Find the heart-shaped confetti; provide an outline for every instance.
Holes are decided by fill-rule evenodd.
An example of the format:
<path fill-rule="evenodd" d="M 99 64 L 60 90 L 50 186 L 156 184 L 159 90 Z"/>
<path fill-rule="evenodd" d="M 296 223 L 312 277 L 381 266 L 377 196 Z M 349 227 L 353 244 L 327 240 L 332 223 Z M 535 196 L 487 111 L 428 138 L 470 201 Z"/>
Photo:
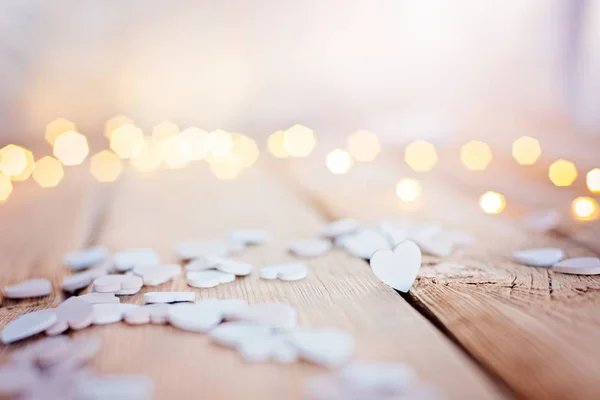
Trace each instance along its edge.
<path fill-rule="evenodd" d="M 449 256 L 452 252 L 454 248 L 454 240 L 443 232 L 432 235 L 422 236 L 414 239 L 416 244 L 418 245 L 422 252 L 438 257 L 444 257 Z"/>
<path fill-rule="evenodd" d="M 331 242 L 329 240 L 321 239 L 306 239 L 295 241 L 289 244 L 288 248 L 290 252 L 298 257 L 305 258 L 313 258 L 318 257 L 322 255 L 331 250 L 332 246 Z"/>
<path fill-rule="evenodd" d="M 200 288 L 210 288 L 218 286 L 219 284 L 233 282 L 235 279 L 235 274 L 229 273 L 224 272 L 216 270 L 207 270 L 203 271 L 195 271 L 186 273 L 186 278 L 188 285 L 193 287 Z"/>
<path fill-rule="evenodd" d="M 317 235 L 324 238 L 334 239 L 340 236 L 351 234 L 359 229 L 360 225 L 356 220 L 352 219 L 342 219 L 330 223 L 324 226 L 317 231 Z"/>
<path fill-rule="evenodd" d="M 1 335 L 3 344 L 9 344 L 24 339 L 42 332 L 51 327 L 57 320 L 57 316 L 54 311 L 46 310 L 41 311 L 36 311 L 21 315 L 6 325 L 2 331 Z"/>
<path fill-rule="evenodd" d="M 371 268 L 378 279 L 387 285 L 402 292 L 408 292 L 416 278 L 421 264 L 421 252 L 418 246 L 412 241 L 406 241 L 401 243 L 393 250 L 380 250 L 373 254 L 370 261 Z"/>
<path fill-rule="evenodd" d="M 194 302 L 196 295 L 194 292 L 149 292 L 144 294 L 144 301 L 151 304 L 158 303 L 163 303 L 186 302 Z"/>
<path fill-rule="evenodd" d="M 267 231 L 259 229 L 239 229 L 229 232 L 228 238 L 234 242 L 242 243 L 245 245 L 260 245 L 266 243 L 268 239 L 268 235 Z"/>
<path fill-rule="evenodd" d="M 52 293 L 52 287 L 50 283 L 47 279 L 30 279 L 14 285 L 8 286 L 4 288 L 4 296 L 8 298 L 18 299 L 31 297 L 46 296 Z"/>
<path fill-rule="evenodd" d="M 220 271 L 225 273 L 232 274 L 239 276 L 246 276 L 250 274 L 253 268 L 252 264 L 244 262 L 227 259 L 221 258 L 215 261 L 215 268 Z"/>
<path fill-rule="evenodd" d="M 168 312 L 171 305 L 164 303 L 158 303 L 154 304 L 148 304 L 142 307 L 149 311 L 150 315 L 150 322 L 154 324 L 164 324 L 168 322 Z"/>
<path fill-rule="evenodd" d="M 343 246 L 347 252 L 356 257 L 364 259 L 370 259 L 375 252 L 382 249 L 391 249 L 391 246 L 388 240 L 381 232 L 369 229 L 361 229 L 355 233 L 344 237 Z"/>
<path fill-rule="evenodd" d="M 137 248 L 135 249 L 130 249 L 119 251 L 113 255 L 113 263 L 116 270 L 122 272 L 130 270 L 137 265 L 160 265 L 160 259 L 157 253 L 153 249 L 147 248 Z"/>
<path fill-rule="evenodd" d="M 552 266 L 552 271 L 561 273 L 583 275 L 596 275 L 600 274 L 600 258 L 594 257 L 580 257 L 576 258 L 572 258 L 563 260 L 557 263 Z"/>
<path fill-rule="evenodd" d="M 76 297 L 71 297 L 63 302 L 54 310 L 57 316 L 57 320 L 55 324 L 46 330 L 46 335 L 57 335 L 69 329 L 78 330 L 86 328 L 94 322 L 94 312 L 93 305 Z"/>
<path fill-rule="evenodd" d="M 331 368 L 339 367 L 348 361 L 354 352 L 354 340 L 348 332 L 335 328 L 319 328 L 294 331 L 286 334 L 286 340 L 298 349 L 300 358 L 318 365 Z"/>
<path fill-rule="evenodd" d="M 63 258 L 63 264 L 72 270 L 80 270 L 105 263 L 109 258 L 109 253 L 107 248 L 103 246 L 94 246 L 81 250 L 69 253 Z"/>
<path fill-rule="evenodd" d="M 213 239 L 211 240 L 182 242 L 177 246 L 176 251 L 177 256 L 182 260 L 191 260 L 202 257 L 225 257 L 229 252 L 229 247 L 227 241 L 222 239 Z"/>
<path fill-rule="evenodd" d="M 169 308 L 168 317 L 170 324 L 177 328 L 192 332 L 207 332 L 218 325 L 223 320 L 223 313 L 216 307 L 211 307 L 204 304 L 195 304 L 184 303 L 174 305 Z"/>
<path fill-rule="evenodd" d="M 133 274 L 142 278 L 144 286 L 157 286 L 167 282 L 181 274 L 181 267 L 177 264 L 169 264 L 167 265 L 138 265 L 132 268 Z"/>
<path fill-rule="evenodd" d="M 244 338 L 254 336 L 268 336 L 272 334 L 273 330 L 272 326 L 261 324 L 257 324 L 253 322 L 241 321 L 234 321 L 221 324 L 210 332 L 211 339 L 222 346 L 236 348 L 241 343 Z"/>
<path fill-rule="evenodd" d="M 245 321 L 268 325 L 284 329 L 290 329 L 296 327 L 297 323 L 297 314 L 296 309 L 285 303 L 265 303 L 263 304 L 253 304 L 239 310 L 228 315 L 226 319 L 230 320 Z"/>
<path fill-rule="evenodd" d="M 132 275 L 107 275 L 95 279 L 93 283 L 94 291 L 102 293 L 111 293 L 120 294 L 122 291 L 139 290 L 143 284 L 143 281 L 140 277 Z"/>
<path fill-rule="evenodd" d="M 123 318 L 126 323 L 132 325 L 138 325 L 147 324 L 151 322 L 151 312 L 148 308 L 142 307 L 138 307 L 129 310 L 125 312 Z"/>
<path fill-rule="evenodd" d="M 261 268 L 259 274 L 262 279 L 272 280 L 279 279 L 285 281 L 289 281 L 300 280 L 306 278 L 308 271 L 306 264 L 301 262 L 290 262 L 292 263 L 287 263 L 268 266 Z"/>
<path fill-rule="evenodd" d="M 545 248 L 540 248 L 517 251 L 513 253 L 513 259 L 518 262 L 524 264 L 539 267 L 549 267 L 557 263 L 564 258 L 564 253 L 561 249 L 549 247 Z"/>
<path fill-rule="evenodd" d="M 85 271 L 80 272 L 67 276 L 63 278 L 62 288 L 65 292 L 72 293 L 82 289 L 88 286 L 97 278 L 108 274 L 107 269 L 103 267 L 97 267 L 95 268 L 91 268 Z"/>
<path fill-rule="evenodd" d="M 102 303 L 93 305 L 94 311 L 94 325 L 100 325 L 116 323 L 120 322 L 123 318 L 125 313 L 135 308 L 140 307 L 134 304 L 114 303 Z"/>
<path fill-rule="evenodd" d="M 91 304 L 114 303 L 120 303 L 120 299 L 113 293 L 99 293 L 95 292 L 81 295 L 76 297 L 87 302 Z"/>

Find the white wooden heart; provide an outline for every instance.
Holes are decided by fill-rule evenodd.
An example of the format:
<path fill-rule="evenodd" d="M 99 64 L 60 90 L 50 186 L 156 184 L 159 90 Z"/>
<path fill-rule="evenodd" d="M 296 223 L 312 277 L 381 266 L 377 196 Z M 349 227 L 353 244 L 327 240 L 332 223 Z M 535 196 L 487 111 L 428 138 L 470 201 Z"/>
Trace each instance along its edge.
<path fill-rule="evenodd" d="M 395 289 L 405 293 L 408 292 L 416 278 L 421 264 L 421 252 L 418 246 L 412 241 L 406 241 L 397 245 L 393 251 L 385 249 L 375 252 L 370 260 L 371 267 L 374 273 L 382 282 Z"/>

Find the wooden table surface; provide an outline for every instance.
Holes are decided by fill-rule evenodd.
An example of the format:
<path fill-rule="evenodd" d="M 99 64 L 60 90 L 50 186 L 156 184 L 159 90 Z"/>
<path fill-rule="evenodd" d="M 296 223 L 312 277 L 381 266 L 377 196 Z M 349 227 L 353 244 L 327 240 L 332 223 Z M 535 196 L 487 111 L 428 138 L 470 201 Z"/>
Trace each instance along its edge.
<path fill-rule="evenodd" d="M 199 298 L 242 298 L 250 302 L 285 301 L 298 308 L 300 326 L 339 326 L 354 333 L 357 343 L 356 359 L 386 360 L 407 363 L 423 381 L 436 385 L 450 399 L 599 399 L 600 389 L 600 277 L 563 275 L 514 263 L 509 256 L 514 250 L 542 246 L 558 246 L 569 256 L 600 255 L 599 222 L 576 223 L 567 215 L 571 199 L 586 192 L 580 181 L 571 188 L 556 188 L 546 179 L 548 159 L 533 167 L 520 167 L 508 158 L 497 158 L 486 172 L 467 172 L 456 161 L 456 149 L 449 149 L 432 173 L 412 174 L 401 161 L 401 153 L 388 155 L 368 164 L 357 164 L 348 175 L 335 176 L 327 172 L 319 159 L 275 160 L 266 155 L 234 182 L 218 181 L 203 163 L 174 171 L 161 171 L 143 178 L 128 169 L 117 183 L 99 185 L 84 168 L 68 168 L 64 181 L 55 189 L 40 190 L 32 181 L 17 185 L 9 201 L 0 206 L 0 282 L 2 286 L 33 277 L 50 278 L 57 289 L 52 296 L 19 301 L 2 299 L 0 327 L 23 312 L 55 306 L 63 298 L 58 288 L 66 270 L 60 263 L 65 252 L 93 244 L 102 244 L 113 250 L 142 246 L 154 247 L 164 261 L 175 261 L 173 248 L 181 240 L 215 238 L 234 228 L 266 228 L 273 239 L 266 245 L 249 249 L 239 256 L 257 266 L 289 260 L 285 245 L 294 239 L 312 237 L 314 230 L 328 221 L 350 216 L 366 223 L 409 215 L 417 220 L 438 222 L 445 228 L 468 231 L 478 239 L 475 246 L 458 249 L 443 259 L 425 256 L 419 278 L 409 293 L 401 296 L 375 279 L 366 262 L 352 257 L 337 249 L 309 263 L 309 278 L 296 282 L 261 281 L 256 274 L 212 289 L 191 289 L 181 278 L 151 290 L 195 290 Z M 98 371 L 146 373 L 156 382 L 156 399 L 302 399 L 307 378 L 326 371 L 305 363 L 284 366 L 272 364 L 252 365 L 243 363 L 235 352 L 210 344 L 206 336 L 181 331 L 169 326 L 115 324 L 90 328 L 70 334 L 77 336 L 98 335 L 103 341 L 103 349 L 93 362 Z M 565 210 L 565 222 L 545 235 L 527 232 L 519 221 L 523 214 L 544 207 Z M 423 199 L 416 205 L 403 205 L 394 194 L 395 183 L 405 175 L 419 178 L 423 186 Z M 506 194 L 508 205 L 503 215 L 484 215 L 477 205 L 478 196 L 490 188 Z M 0 361 L 4 362 L 17 344 L 0 347 Z M 123 302 L 143 303 L 144 288 L 139 294 L 124 298 Z"/>

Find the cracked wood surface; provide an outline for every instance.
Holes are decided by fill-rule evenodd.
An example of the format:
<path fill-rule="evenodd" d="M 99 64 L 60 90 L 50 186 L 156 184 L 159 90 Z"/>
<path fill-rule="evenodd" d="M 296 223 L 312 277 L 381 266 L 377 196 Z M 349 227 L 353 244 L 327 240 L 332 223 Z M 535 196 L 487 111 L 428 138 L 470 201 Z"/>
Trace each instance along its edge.
<path fill-rule="evenodd" d="M 556 274 L 545 269 L 523 266 L 512 261 L 510 255 L 515 250 L 544 246 L 561 247 L 569 257 L 595 254 L 595 247 L 583 245 L 581 238 L 593 236 L 598 223 L 575 224 L 579 235 L 577 241 L 565 236 L 563 232 L 570 232 L 574 224 L 566 221 L 554 233 L 536 234 L 524 231 L 518 217 L 541 206 L 564 208 L 564 202 L 576 196 L 541 180 L 539 176 L 519 175 L 514 167 L 505 164 L 497 165 L 482 173 L 465 172 L 463 167 L 450 168 L 446 164 L 430 173 L 418 175 L 396 161 L 380 159 L 374 164 L 357 164 L 347 176 L 335 176 L 293 161 L 285 173 L 298 183 L 298 190 L 321 207 L 330 219 L 353 217 L 365 222 L 409 216 L 419 220 L 437 221 L 446 228 L 467 231 L 476 237 L 476 246 L 456 249 L 451 256 L 441 258 L 426 256 L 419 279 L 407 296 L 408 300 L 459 343 L 477 360 L 519 396 L 532 399 L 592 399 L 600 397 L 600 348 L 596 345 L 600 339 L 600 277 Z M 395 183 L 402 177 L 416 175 L 423 185 L 423 198 L 419 205 L 401 204 L 394 194 Z M 478 207 L 477 199 L 484 191 L 497 188 L 507 196 L 508 205 L 505 213 L 498 216 L 484 215 Z M 533 191 L 526 190 L 533 178 L 536 185 Z"/>
<path fill-rule="evenodd" d="M 123 177 L 110 197 L 98 192 L 99 185 L 69 170 L 68 180 L 55 189 L 43 191 L 30 182 L 19 189 L 9 203 L 2 206 L 2 257 L 0 281 L 3 286 L 30 277 L 48 277 L 58 289 L 65 268 L 61 266 L 61 258 L 66 251 L 90 244 L 103 244 L 114 250 L 136 246 L 149 246 L 156 249 L 164 261 L 173 261 L 173 247 L 181 240 L 215 238 L 236 227 L 267 228 L 273 240 L 266 245 L 249 249 L 239 257 L 257 266 L 289 260 L 285 245 L 291 240 L 311 236 L 325 221 L 316 207 L 293 191 L 278 177 L 257 166 L 248 171 L 236 182 L 218 182 L 204 166 L 194 166 L 180 171 L 163 171 L 143 180 L 130 173 Z M 350 330 L 357 339 L 357 358 L 406 362 L 423 381 L 436 385 L 451 399 L 494 399 L 507 397 L 506 392 L 453 343 L 395 292 L 378 281 L 362 261 L 335 250 L 326 256 L 309 261 L 309 278 L 296 282 L 262 282 L 256 274 L 213 289 L 194 289 L 187 286 L 182 278 L 141 292 L 122 301 L 141 304 L 144 291 L 169 290 L 193 290 L 201 298 L 221 298 L 242 297 L 250 302 L 287 301 L 298 309 L 300 324 L 308 326 L 337 326 Z M 116 324 L 89 328 L 71 335 L 98 335 L 105 344 L 93 363 L 100 372 L 131 372 L 148 374 L 157 386 L 157 399 L 194 399 L 200 397 L 214 399 L 260 398 L 277 400 L 303 398 L 305 379 L 325 371 L 305 363 L 283 366 L 271 364 L 247 365 L 232 351 L 210 344 L 205 336 L 184 332 L 168 326 L 132 326 Z M 21 301 L 3 299 L 0 315 L 2 325 L 26 310 L 53 307 L 62 298 L 57 290 L 51 297 Z M 1 345 L 0 359 L 5 360 L 14 346 Z"/>

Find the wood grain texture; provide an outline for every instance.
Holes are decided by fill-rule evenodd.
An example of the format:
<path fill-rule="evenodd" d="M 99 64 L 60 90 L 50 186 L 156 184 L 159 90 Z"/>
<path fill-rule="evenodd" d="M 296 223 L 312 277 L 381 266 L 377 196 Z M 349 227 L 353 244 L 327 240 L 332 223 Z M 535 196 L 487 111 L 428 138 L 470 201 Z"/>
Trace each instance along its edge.
<path fill-rule="evenodd" d="M 517 218 L 526 211 L 513 204 L 514 215 L 485 216 L 477 206 L 477 197 L 486 190 L 493 189 L 497 181 L 492 178 L 475 185 L 473 175 L 446 168 L 438 168 L 443 171 L 420 175 L 424 196 L 418 205 L 404 205 L 395 197 L 394 188 L 400 177 L 415 175 L 395 160 L 379 160 L 374 164 L 358 164 L 348 176 L 333 176 L 315 168 L 291 164 L 288 173 L 298 181 L 303 192 L 326 210 L 329 218 L 355 217 L 366 222 L 403 217 L 440 222 L 445 228 L 468 231 L 477 238 L 476 246 L 457 250 L 450 256 L 442 259 L 427 256 L 418 281 L 409 294 L 410 300 L 437 321 L 477 359 L 520 396 L 533 399 L 567 398 L 576 399 L 590 399 L 599 397 L 600 353 L 596 345 L 600 337 L 599 277 L 557 275 L 542 268 L 531 268 L 514 263 L 509 256 L 514 250 L 543 246 L 556 246 L 564 249 L 568 256 L 591 255 L 590 250 L 573 241 L 557 235 L 537 235 L 523 230 Z M 516 180 L 512 191 L 523 190 Z"/>
<path fill-rule="evenodd" d="M 309 278 L 296 282 L 262 282 L 256 274 L 212 289 L 191 289 L 181 278 L 156 288 L 145 289 L 138 295 L 123 299 L 127 302 L 142 303 L 142 292 L 160 290 L 194 290 L 200 298 L 243 298 L 250 302 L 285 301 L 298 308 L 300 324 L 306 326 L 337 326 L 350 330 L 357 339 L 357 358 L 406 362 L 425 381 L 436 385 L 451 399 L 488 399 L 504 397 L 503 392 L 462 352 L 392 290 L 379 283 L 362 261 L 350 258 L 340 251 L 334 251 L 326 256 L 309 262 Z M 257 266 L 289 260 L 285 245 L 292 239 L 310 237 L 324 221 L 313 206 L 303 201 L 280 180 L 255 167 L 234 183 L 219 182 L 203 167 L 195 166 L 181 171 L 163 171 L 148 179 L 139 179 L 131 174 L 124 177 L 112 203 L 105 225 L 96 242 L 115 250 L 136 246 L 150 246 L 156 249 L 164 261 L 174 261 L 173 248 L 181 240 L 211 238 L 223 235 L 231 228 L 268 228 L 272 238 L 268 245 L 249 249 L 239 257 Z M 100 335 L 104 343 L 102 352 L 93 363 L 102 372 L 135 372 L 148 374 L 157 384 L 157 399 L 235 399 L 239 398 L 284 399 L 304 398 L 304 386 L 308 377 L 325 372 L 321 369 L 304 363 L 284 366 L 270 364 L 246 365 L 234 352 L 209 343 L 206 336 L 184 332 L 168 326 L 131 326 L 117 324 L 90 328 L 74 335 Z"/>

